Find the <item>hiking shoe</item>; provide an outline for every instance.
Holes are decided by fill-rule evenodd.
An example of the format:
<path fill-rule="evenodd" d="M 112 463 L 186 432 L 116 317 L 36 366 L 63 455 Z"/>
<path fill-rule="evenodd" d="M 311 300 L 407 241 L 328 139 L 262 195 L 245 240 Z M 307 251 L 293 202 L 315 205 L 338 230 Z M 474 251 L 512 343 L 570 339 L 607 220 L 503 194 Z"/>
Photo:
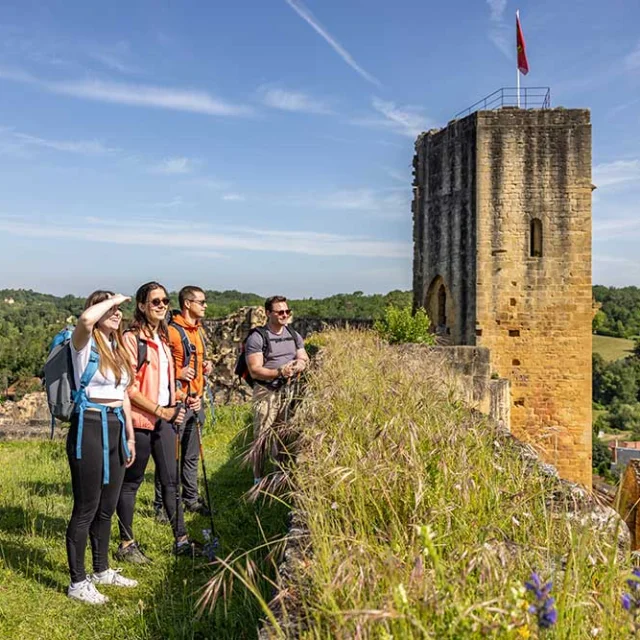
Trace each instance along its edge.
<path fill-rule="evenodd" d="M 159 508 L 155 508 L 155 519 L 158 523 L 163 524 L 167 524 L 171 523 L 163 507 Z"/>
<path fill-rule="evenodd" d="M 184 509 L 189 512 L 196 513 L 205 516 L 210 516 L 210 511 L 205 501 L 199 498 L 196 502 L 192 503 L 184 503 Z"/>
<path fill-rule="evenodd" d="M 125 547 L 121 543 L 114 555 L 115 559 L 122 562 L 129 562 L 135 564 L 146 564 L 151 563 L 151 559 L 144 554 L 136 542 L 134 542 Z"/>
<path fill-rule="evenodd" d="M 201 544 L 195 541 L 191 540 L 185 540 L 174 544 L 174 551 L 177 556 L 187 556 L 193 558 L 197 556 L 202 555 L 203 548 Z"/>
<path fill-rule="evenodd" d="M 121 575 L 122 569 L 107 569 L 106 571 L 99 573 L 95 573 L 89 578 L 93 584 L 101 584 L 124 587 L 135 587 L 139 584 L 136 580 L 127 578 Z"/>
<path fill-rule="evenodd" d="M 90 579 L 85 579 L 84 581 L 77 583 L 72 583 L 69 587 L 67 593 L 68 597 L 90 604 L 99 605 L 107 603 L 109 599 L 98 591 Z"/>

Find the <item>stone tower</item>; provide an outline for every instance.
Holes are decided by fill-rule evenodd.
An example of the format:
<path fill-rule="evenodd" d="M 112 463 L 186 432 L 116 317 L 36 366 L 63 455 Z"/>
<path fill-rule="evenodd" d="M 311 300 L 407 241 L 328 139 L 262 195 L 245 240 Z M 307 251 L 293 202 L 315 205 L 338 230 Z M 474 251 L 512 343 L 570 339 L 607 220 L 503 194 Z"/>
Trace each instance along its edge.
<path fill-rule="evenodd" d="M 478 111 L 439 130 L 422 134 L 417 140 L 414 161 L 414 250 L 413 281 L 414 307 L 425 306 L 437 330 L 453 344 L 486 346 L 490 349 L 492 372 L 511 381 L 511 428 L 515 436 L 536 446 L 546 461 L 555 465 L 562 477 L 591 486 L 591 336 L 592 304 L 591 273 L 591 127 L 589 110 L 503 108 L 495 111 Z"/>

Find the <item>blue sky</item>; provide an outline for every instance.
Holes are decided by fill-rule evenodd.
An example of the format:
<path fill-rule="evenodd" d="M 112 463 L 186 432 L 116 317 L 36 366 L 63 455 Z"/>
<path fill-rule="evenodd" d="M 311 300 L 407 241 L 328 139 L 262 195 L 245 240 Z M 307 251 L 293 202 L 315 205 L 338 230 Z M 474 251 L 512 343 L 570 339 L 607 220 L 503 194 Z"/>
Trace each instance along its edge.
<path fill-rule="evenodd" d="M 531 69 L 522 86 L 551 86 L 553 106 L 592 108 L 594 183 L 594 284 L 640 284 L 638 195 L 640 187 L 640 4 L 632 0 L 522 0 L 456 0 L 446 3 L 423 0 L 252 0 L 225 2 L 132 0 L 97 3 L 74 0 L 3 0 L 0 13 L 0 287 L 27 287 L 49 292 L 85 294 L 100 286 L 131 293 L 143 281 L 156 278 L 172 289 L 188 283 L 269 294 L 275 291 L 297 297 L 355 291 L 378 292 L 411 287 L 411 163 L 415 136 L 421 130 L 445 125 L 456 113 L 497 88 L 515 85 L 514 13 L 520 9 Z"/>

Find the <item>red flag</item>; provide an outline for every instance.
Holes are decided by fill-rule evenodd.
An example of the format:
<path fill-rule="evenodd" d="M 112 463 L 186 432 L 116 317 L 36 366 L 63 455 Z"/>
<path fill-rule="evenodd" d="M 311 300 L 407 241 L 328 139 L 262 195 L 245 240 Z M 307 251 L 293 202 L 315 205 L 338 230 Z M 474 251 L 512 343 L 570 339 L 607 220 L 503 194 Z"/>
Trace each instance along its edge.
<path fill-rule="evenodd" d="M 516 14 L 517 46 L 517 66 L 519 71 L 525 76 L 529 71 L 529 66 L 526 54 L 526 46 L 519 18 L 519 11 Z"/>

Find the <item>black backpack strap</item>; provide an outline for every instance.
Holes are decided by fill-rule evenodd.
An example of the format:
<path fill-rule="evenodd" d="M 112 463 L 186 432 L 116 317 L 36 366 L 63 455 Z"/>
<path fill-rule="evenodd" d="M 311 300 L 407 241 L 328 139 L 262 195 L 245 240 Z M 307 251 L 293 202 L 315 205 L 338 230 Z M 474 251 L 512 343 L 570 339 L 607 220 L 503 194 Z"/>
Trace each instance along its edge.
<path fill-rule="evenodd" d="M 143 365 L 149 362 L 147 357 L 148 353 L 148 349 L 147 342 L 139 336 L 137 336 L 137 370 L 140 371 Z"/>
<path fill-rule="evenodd" d="M 124 333 L 132 332 L 136 335 L 137 351 L 137 367 L 136 371 L 140 371 L 140 370 L 144 364 L 148 364 L 148 357 L 147 359 L 148 349 L 147 344 L 145 340 L 140 337 L 140 334 L 132 329 L 126 329 Z"/>
<path fill-rule="evenodd" d="M 270 341 L 268 337 L 268 331 L 266 326 L 255 327 L 254 331 L 258 332 L 261 336 L 263 340 L 263 347 L 262 351 L 263 355 L 263 359 L 266 361 L 271 351 L 271 346 Z"/>
<path fill-rule="evenodd" d="M 183 327 L 172 320 L 169 324 L 177 330 L 180 336 L 183 350 L 183 366 L 189 366 L 192 354 L 193 354 L 192 344 L 186 333 Z"/>

